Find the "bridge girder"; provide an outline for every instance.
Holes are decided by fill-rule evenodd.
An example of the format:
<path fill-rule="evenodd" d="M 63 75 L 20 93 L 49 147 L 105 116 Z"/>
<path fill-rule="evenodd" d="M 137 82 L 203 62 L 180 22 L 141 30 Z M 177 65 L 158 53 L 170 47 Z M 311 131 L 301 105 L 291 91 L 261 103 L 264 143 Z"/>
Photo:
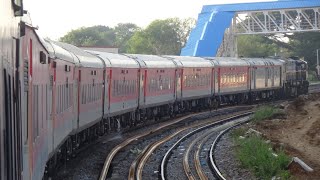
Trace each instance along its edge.
<path fill-rule="evenodd" d="M 318 8 L 311 8 L 289 9 L 267 10 L 256 11 L 238 12 L 235 15 L 233 19 L 230 27 L 226 29 L 223 41 L 217 53 L 217 56 L 237 56 L 237 36 L 244 35 L 271 34 L 291 33 L 304 32 L 314 32 L 320 30 L 320 7 Z"/>

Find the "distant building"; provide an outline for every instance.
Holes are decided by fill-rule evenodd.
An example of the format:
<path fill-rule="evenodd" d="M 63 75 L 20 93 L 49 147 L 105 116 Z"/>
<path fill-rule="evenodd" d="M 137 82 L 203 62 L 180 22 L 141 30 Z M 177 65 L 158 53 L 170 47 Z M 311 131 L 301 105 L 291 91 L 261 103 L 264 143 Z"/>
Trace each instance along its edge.
<path fill-rule="evenodd" d="M 119 48 L 110 46 L 111 47 L 107 46 L 109 47 L 104 47 L 100 46 L 102 47 L 96 46 L 80 46 L 78 47 L 84 50 L 98 51 L 102 52 L 117 53 L 118 53 Z"/>

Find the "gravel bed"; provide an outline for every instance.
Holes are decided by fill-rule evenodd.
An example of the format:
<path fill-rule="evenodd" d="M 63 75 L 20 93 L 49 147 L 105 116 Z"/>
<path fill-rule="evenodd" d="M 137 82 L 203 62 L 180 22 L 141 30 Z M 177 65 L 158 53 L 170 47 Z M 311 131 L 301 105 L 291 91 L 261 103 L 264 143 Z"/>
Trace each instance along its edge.
<path fill-rule="evenodd" d="M 212 143 L 215 139 L 218 134 L 219 133 L 212 133 L 208 139 L 204 139 L 205 141 L 206 142 L 202 145 L 200 153 L 200 161 L 202 169 L 206 176 L 211 180 L 215 180 L 216 178 L 214 174 L 213 174 L 211 169 L 210 166 L 209 161 L 210 163 L 209 153 L 211 146 Z"/>
<path fill-rule="evenodd" d="M 230 135 L 230 131 L 221 137 L 220 141 L 218 143 L 216 148 L 214 152 L 214 155 L 216 159 L 216 163 L 219 169 L 226 179 L 235 179 L 239 180 L 256 179 L 253 174 L 249 171 L 245 169 L 242 168 L 240 163 L 236 157 L 235 154 L 235 146 L 236 146 L 233 142 L 232 138 Z M 226 151 L 227 148 L 230 151 Z"/>
<path fill-rule="evenodd" d="M 100 137 L 97 142 L 90 145 L 79 153 L 76 157 L 72 159 L 65 165 L 57 170 L 56 175 L 51 179 L 66 180 L 85 180 L 98 179 L 106 157 L 114 147 L 128 138 L 159 126 L 166 121 L 151 122 L 147 125 L 130 130 L 124 131 L 117 133 L 113 132 L 113 133 Z M 115 156 L 113 163 L 112 161 L 110 172 L 113 174 L 107 178 L 112 179 L 127 179 L 128 177 L 129 168 L 132 162 L 137 156 L 139 151 L 144 149 L 145 146 L 170 134 L 180 127 L 186 126 L 193 123 L 199 122 L 214 117 L 219 117 L 237 111 L 242 111 L 250 109 L 246 107 L 239 108 L 238 106 L 227 110 L 207 112 L 187 119 L 182 122 L 176 124 L 169 127 L 164 130 L 137 141 L 131 144 L 126 148 Z M 152 179 L 158 177 L 159 163 L 154 167 L 149 168 L 149 164 L 144 168 L 152 170 Z M 162 147 L 160 151 L 164 151 Z M 158 157 L 157 160 L 162 158 Z M 152 159 L 152 157 L 148 160 Z"/>

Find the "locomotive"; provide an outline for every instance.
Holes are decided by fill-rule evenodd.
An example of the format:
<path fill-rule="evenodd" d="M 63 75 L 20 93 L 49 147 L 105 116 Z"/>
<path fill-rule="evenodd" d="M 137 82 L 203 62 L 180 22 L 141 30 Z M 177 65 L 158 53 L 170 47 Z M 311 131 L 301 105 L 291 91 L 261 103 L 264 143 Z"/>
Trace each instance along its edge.
<path fill-rule="evenodd" d="M 232 104 L 251 103 L 255 101 L 276 99 L 308 93 L 307 68 L 307 62 L 294 58 L 283 59 L 279 57 L 261 58 L 198 57 L 164 56 L 129 54 L 116 54 L 93 51 L 84 51 L 72 45 L 41 38 L 37 33 L 35 28 L 29 22 L 21 22 L 16 16 L 22 9 L 22 5 L 12 6 L 12 2 L 0 0 L 7 6 L 0 6 L 0 13 L 6 12 L 14 20 L 11 27 L 4 26 L 1 13 L 1 28 L 7 28 L 13 31 L 0 31 L 10 33 L 1 35 L 0 89 L 0 126 L 1 130 L 0 139 L 1 149 L 0 175 L 1 179 L 40 179 L 49 176 L 59 162 L 70 158 L 81 145 L 111 131 L 116 131 L 122 128 L 129 128 L 151 120 L 156 120 L 188 111 L 194 111 L 206 108 L 217 108 L 221 105 Z M 11 10 L 2 11 L 3 7 Z M 11 41 L 13 36 L 18 41 Z"/>

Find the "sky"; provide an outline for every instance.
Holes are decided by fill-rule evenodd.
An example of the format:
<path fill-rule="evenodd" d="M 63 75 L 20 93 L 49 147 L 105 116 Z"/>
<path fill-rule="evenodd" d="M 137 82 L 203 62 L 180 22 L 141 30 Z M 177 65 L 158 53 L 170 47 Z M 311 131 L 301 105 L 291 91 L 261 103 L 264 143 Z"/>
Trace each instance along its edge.
<path fill-rule="evenodd" d="M 42 37 L 48 37 L 54 40 L 57 40 L 72 30 L 82 27 L 88 27 L 96 25 L 105 25 L 110 27 L 114 27 L 119 23 L 133 23 L 144 28 L 152 21 L 158 19 L 163 19 L 175 17 L 184 18 L 189 18 L 189 17 L 197 19 L 203 5 L 214 4 L 251 2 L 268 1 L 271 0 L 193 0 L 195 1 L 187 0 L 24 0 L 24 9 L 28 11 L 31 16 L 32 24 L 39 27 L 39 32 Z"/>

